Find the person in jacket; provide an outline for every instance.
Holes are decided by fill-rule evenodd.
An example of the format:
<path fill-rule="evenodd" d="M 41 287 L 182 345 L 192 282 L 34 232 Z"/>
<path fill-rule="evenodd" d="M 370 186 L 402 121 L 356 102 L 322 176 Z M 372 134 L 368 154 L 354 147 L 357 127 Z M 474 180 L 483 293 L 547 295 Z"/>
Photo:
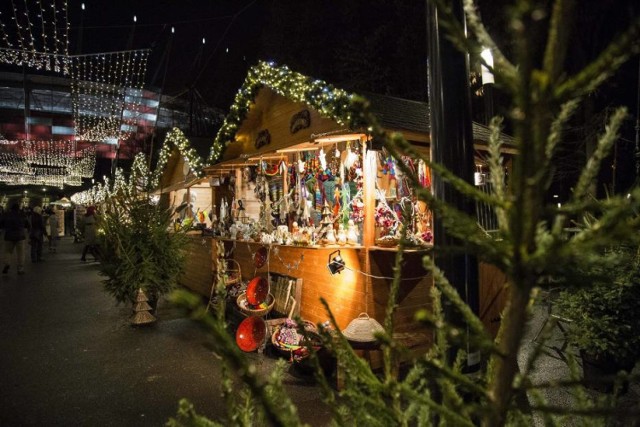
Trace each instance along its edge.
<path fill-rule="evenodd" d="M 25 242 L 29 226 L 29 222 L 26 216 L 20 210 L 18 204 L 13 204 L 8 212 L 3 216 L 1 225 L 4 230 L 5 258 L 5 265 L 2 271 L 4 275 L 9 272 L 11 259 L 16 251 L 16 258 L 17 274 L 24 274 L 24 260 Z"/>
<path fill-rule="evenodd" d="M 89 251 L 96 261 L 98 260 L 98 253 L 96 232 L 96 228 L 95 207 L 91 206 L 87 208 L 83 221 L 84 227 L 83 235 L 85 243 L 81 257 L 81 261 L 86 261 L 86 256 Z"/>
<path fill-rule="evenodd" d="M 31 250 L 31 260 L 33 263 L 42 261 L 42 251 L 44 239 L 44 235 L 46 234 L 44 219 L 42 215 L 42 210 L 40 206 L 35 206 L 30 217 L 30 227 L 29 234 Z"/>
<path fill-rule="evenodd" d="M 47 211 L 48 214 L 46 226 L 48 230 L 49 248 L 49 252 L 55 253 L 57 248 L 58 230 L 58 220 L 57 215 L 55 210 L 50 207 Z"/>

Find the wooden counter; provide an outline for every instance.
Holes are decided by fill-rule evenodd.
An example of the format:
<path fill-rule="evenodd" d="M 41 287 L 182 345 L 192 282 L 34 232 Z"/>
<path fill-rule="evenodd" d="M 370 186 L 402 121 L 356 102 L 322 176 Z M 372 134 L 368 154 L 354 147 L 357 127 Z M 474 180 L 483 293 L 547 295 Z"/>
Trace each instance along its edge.
<path fill-rule="evenodd" d="M 283 275 L 302 280 L 300 311 L 302 317 L 315 323 L 326 321 L 330 318 L 320 301 L 321 297 L 326 300 L 340 328 L 344 328 L 361 313 L 365 312 L 382 324 L 387 304 L 396 250 L 373 248 L 366 249 L 358 246 L 319 246 L 301 247 L 281 245 L 265 245 L 256 242 L 227 240 L 223 239 L 226 255 L 240 263 L 243 279 L 247 280 L 259 275 L 266 276 L 269 272 Z M 419 329 L 424 330 L 413 322 L 413 315 L 418 308 L 429 308 L 429 289 L 433 281 L 422 267 L 422 257 L 427 252 L 414 250 L 405 252 L 403 271 L 405 279 L 401 284 L 396 321 L 396 332 L 412 332 Z M 327 267 L 330 254 L 338 249 L 347 267 L 339 274 L 331 275 Z M 255 268 L 253 260 L 257 250 L 264 245 L 268 249 L 268 262 L 260 269 Z"/>
<path fill-rule="evenodd" d="M 384 318 L 397 250 L 392 248 L 348 246 L 317 246 L 303 247 L 280 245 L 266 245 L 250 241 L 240 241 L 191 235 L 186 249 L 187 253 L 185 272 L 179 280 L 180 284 L 206 297 L 210 294 L 213 277 L 213 261 L 217 255 L 215 251 L 215 242 L 220 239 L 224 245 L 226 258 L 234 258 L 240 265 L 244 281 L 259 275 L 266 277 L 269 272 L 302 280 L 301 301 L 298 301 L 301 317 L 316 323 L 325 321 L 329 318 L 319 298 L 327 300 L 340 328 L 344 328 L 361 313 L 365 312 L 382 324 Z M 404 254 L 401 283 L 395 321 L 397 333 L 425 333 L 425 328 L 416 325 L 413 320 L 416 311 L 422 308 L 430 308 L 430 290 L 433 278 L 422 268 L 422 258 L 429 253 L 430 249 L 423 250 L 407 249 Z M 495 334 L 500 323 L 500 315 L 506 295 L 505 276 L 492 266 L 480 263 L 480 316 L 487 329 Z M 338 249 L 347 266 L 340 274 L 331 275 L 327 267 L 330 254 Z M 268 261 L 263 267 L 256 269 L 253 262 L 256 251 L 263 246 L 268 250 Z"/>
<path fill-rule="evenodd" d="M 188 235 L 188 242 L 185 249 L 186 255 L 184 268 L 184 272 L 178 280 L 179 284 L 197 293 L 209 297 L 213 279 L 212 266 L 212 238 L 208 236 L 202 236 L 198 233 Z"/>

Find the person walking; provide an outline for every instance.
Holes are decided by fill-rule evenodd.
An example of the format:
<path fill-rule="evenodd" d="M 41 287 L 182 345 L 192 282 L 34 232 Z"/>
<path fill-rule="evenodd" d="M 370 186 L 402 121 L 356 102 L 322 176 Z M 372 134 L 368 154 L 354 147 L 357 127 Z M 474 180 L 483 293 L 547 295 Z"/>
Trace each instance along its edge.
<path fill-rule="evenodd" d="M 54 209 L 50 208 L 47 211 L 48 215 L 47 219 L 48 235 L 49 240 L 48 244 L 49 248 L 49 252 L 55 253 L 57 248 L 58 232 L 58 220 L 57 215 Z"/>
<path fill-rule="evenodd" d="M 27 231 L 29 228 L 29 222 L 27 218 L 21 211 L 17 203 L 14 203 L 6 214 L 2 216 L 1 225 L 5 232 L 4 242 L 5 244 L 5 265 L 2 271 L 3 274 L 8 274 L 10 267 L 10 262 L 15 250 L 16 253 L 17 274 L 24 274 L 24 247 Z"/>
<path fill-rule="evenodd" d="M 29 234 L 31 249 L 31 261 L 34 263 L 43 261 L 42 256 L 43 243 L 46 232 L 44 222 L 42 215 L 42 208 L 39 206 L 35 206 L 30 217 L 30 227 Z"/>
<path fill-rule="evenodd" d="M 84 228 L 83 234 L 85 243 L 81 257 L 81 261 L 86 261 L 86 256 L 89 251 L 97 262 L 98 258 L 98 254 L 96 238 L 96 228 L 95 207 L 91 206 L 88 207 L 83 220 Z"/>

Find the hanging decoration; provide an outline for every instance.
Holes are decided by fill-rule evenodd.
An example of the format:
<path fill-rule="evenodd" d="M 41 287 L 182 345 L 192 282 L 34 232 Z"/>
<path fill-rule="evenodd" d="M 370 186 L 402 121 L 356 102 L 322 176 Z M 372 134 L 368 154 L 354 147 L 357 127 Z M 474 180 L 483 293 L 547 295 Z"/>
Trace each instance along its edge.
<path fill-rule="evenodd" d="M 11 1 L 12 11 L 8 14 L 0 14 L 0 63 L 18 66 L 25 66 L 33 69 L 51 71 L 67 75 L 69 74 L 69 35 L 68 4 L 67 0 L 38 0 L 37 2 L 17 1 Z"/>
<path fill-rule="evenodd" d="M 72 106 L 74 117 L 76 139 L 85 141 L 102 142 L 109 139 L 125 139 L 136 129 L 136 124 L 139 119 L 143 85 L 150 49 L 71 56 L 72 72 Z"/>
<path fill-rule="evenodd" d="M 83 178 L 92 177 L 95 167 L 95 145 L 78 151 L 77 141 L 61 140 L 34 140 L 17 140 L 13 141 L 3 140 L 0 144 L 0 181 L 10 185 L 43 185 L 60 186 L 67 185 L 80 186 Z"/>

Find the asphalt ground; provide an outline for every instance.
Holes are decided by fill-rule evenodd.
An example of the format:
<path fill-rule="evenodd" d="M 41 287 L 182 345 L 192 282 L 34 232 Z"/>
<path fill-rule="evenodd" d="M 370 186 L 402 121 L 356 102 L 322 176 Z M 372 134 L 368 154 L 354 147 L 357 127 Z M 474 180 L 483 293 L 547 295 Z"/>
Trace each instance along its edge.
<path fill-rule="evenodd" d="M 0 427 L 48 426 L 161 426 L 176 413 L 180 398 L 187 398 L 194 404 L 197 412 L 211 419 L 222 420 L 226 412 L 220 389 L 221 376 L 219 359 L 211 350 L 209 336 L 165 300 L 160 299 L 157 322 L 151 327 L 131 327 L 129 320 L 132 315 L 131 307 L 117 304 L 103 290 L 96 262 L 80 262 L 81 245 L 66 237 L 59 240 L 57 253 L 44 253 L 45 262 L 31 263 L 26 253 L 25 274 L 19 275 L 13 262 L 8 275 L 0 275 Z M 310 379 L 291 367 L 282 379 L 304 423 L 314 426 L 323 426 L 329 423 L 329 411 L 321 401 L 319 390 Z M 563 378 L 567 375 L 566 352 L 572 351 L 561 331 L 556 329 L 546 347 L 545 354 L 539 361 L 535 377 L 540 381 Z M 532 340 L 547 316 L 546 307 L 542 304 L 535 309 L 520 357 L 522 367 L 534 346 Z M 621 412 L 639 410 L 640 384 L 633 383 L 619 402 Z M 569 390 L 549 390 L 545 394 L 548 403 L 560 406 L 573 406 L 575 397 Z M 249 353 L 259 371 L 266 375 L 273 370 L 278 355 Z M 608 426 L 640 426 L 640 420 L 635 417 L 613 417 Z M 535 426 L 545 424 L 537 416 L 532 420 Z M 5 256 L 0 240 L 0 256 Z M 598 399 L 598 393 L 592 391 L 592 397 Z"/>
<path fill-rule="evenodd" d="M 14 263 L 7 275 L 0 276 L 0 426 L 160 426 L 176 414 L 180 398 L 187 398 L 194 404 L 197 412 L 212 419 L 222 420 L 225 410 L 220 389 L 221 376 L 219 360 L 207 344 L 210 338 L 195 324 L 164 300 L 160 301 L 158 308 L 159 321 L 151 327 L 132 327 L 129 322 L 132 307 L 119 305 L 103 291 L 97 262 L 80 262 L 81 245 L 66 237 L 59 240 L 57 253 L 44 253 L 45 261 L 33 264 L 26 253 L 25 274 L 18 275 Z M 328 411 L 321 402 L 319 390 L 306 377 L 287 372 L 284 381 L 303 421 L 313 425 L 327 425 Z M 276 358 L 252 354 L 258 369 L 267 373 L 273 369 Z"/>

